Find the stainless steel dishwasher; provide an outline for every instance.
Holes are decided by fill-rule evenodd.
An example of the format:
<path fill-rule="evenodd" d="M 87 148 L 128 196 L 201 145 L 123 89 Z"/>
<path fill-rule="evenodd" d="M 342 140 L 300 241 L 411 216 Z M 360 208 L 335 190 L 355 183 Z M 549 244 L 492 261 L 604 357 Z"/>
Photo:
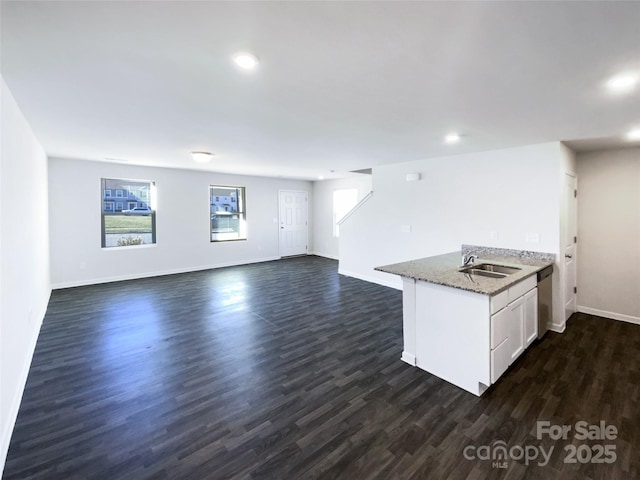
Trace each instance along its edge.
<path fill-rule="evenodd" d="M 541 339 L 547 331 L 547 325 L 552 323 L 552 282 L 553 264 L 541 270 L 537 275 L 538 301 L 538 339 Z"/>

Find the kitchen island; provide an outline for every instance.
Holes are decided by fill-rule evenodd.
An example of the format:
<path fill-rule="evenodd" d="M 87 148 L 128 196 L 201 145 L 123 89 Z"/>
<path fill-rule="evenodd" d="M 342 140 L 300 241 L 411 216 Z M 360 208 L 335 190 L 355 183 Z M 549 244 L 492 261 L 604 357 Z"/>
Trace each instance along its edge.
<path fill-rule="evenodd" d="M 554 254 L 463 245 L 461 251 L 379 267 L 375 270 L 402 276 L 403 285 L 403 332 L 404 346 L 401 360 L 431 373 L 478 396 L 494 383 L 538 336 L 536 273 L 554 263 Z M 475 270 L 460 271 L 462 255 L 476 255 L 475 267 L 482 265 L 509 267 L 510 274 L 498 275 Z"/>

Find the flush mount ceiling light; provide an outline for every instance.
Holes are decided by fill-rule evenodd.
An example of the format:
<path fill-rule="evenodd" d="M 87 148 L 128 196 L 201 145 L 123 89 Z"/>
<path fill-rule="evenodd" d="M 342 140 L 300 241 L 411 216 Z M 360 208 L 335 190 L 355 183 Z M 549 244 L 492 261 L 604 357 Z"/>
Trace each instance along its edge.
<path fill-rule="evenodd" d="M 446 136 L 444 140 L 446 144 L 454 144 L 459 142 L 461 138 L 459 134 L 455 133 L 451 133 L 447 135 Z"/>
<path fill-rule="evenodd" d="M 212 159 L 213 155 L 213 154 L 209 152 L 199 151 L 192 151 L 191 154 L 194 161 L 200 163 L 207 163 Z"/>
<path fill-rule="evenodd" d="M 612 77 L 606 82 L 606 86 L 609 91 L 613 93 L 625 93 L 630 91 L 634 89 L 638 83 L 640 79 L 638 74 L 632 73 L 622 73 Z"/>
<path fill-rule="evenodd" d="M 236 66 L 246 71 L 252 71 L 256 69 L 258 65 L 258 58 L 254 55 L 248 52 L 238 52 L 231 57 Z"/>
<path fill-rule="evenodd" d="M 625 136 L 627 140 L 632 141 L 639 141 L 640 139 L 640 128 L 635 128 L 627 132 Z"/>

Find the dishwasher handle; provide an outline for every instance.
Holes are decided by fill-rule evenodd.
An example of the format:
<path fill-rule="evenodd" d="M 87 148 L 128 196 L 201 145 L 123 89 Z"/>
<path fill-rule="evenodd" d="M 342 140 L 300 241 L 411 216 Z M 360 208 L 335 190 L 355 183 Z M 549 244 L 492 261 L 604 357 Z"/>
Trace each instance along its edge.
<path fill-rule="evenodd" d="M 537 281 L 540 282 L 546 278 L 552 275 L 553 271 L 553 265 L 550 265 L 537 273 Z"/>

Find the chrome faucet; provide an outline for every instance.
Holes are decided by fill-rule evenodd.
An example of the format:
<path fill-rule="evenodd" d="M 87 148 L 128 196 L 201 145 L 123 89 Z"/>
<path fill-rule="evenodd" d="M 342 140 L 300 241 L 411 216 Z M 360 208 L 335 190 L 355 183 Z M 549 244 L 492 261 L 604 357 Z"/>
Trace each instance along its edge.
<path fill-rule="evenodd" d="M 477 258 L 477 256 L 473 254 L 464 254 L 462 257 L 462 264 L 463 268 L 465 266 L 474 264 L 474 263 Z"/>

